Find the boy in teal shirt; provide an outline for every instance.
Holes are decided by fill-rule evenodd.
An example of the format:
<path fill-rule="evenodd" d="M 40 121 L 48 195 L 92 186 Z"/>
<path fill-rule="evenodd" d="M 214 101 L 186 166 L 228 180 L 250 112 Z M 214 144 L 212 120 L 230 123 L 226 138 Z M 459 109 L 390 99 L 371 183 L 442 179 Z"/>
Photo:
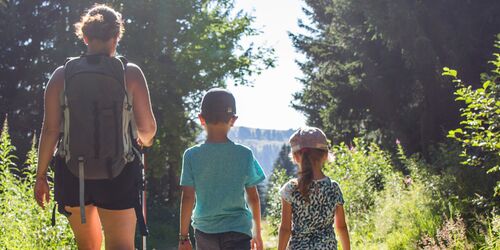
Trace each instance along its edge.
<path fill-rule="evenodd" d="M 189 226 L 191 219 L 195 234 L 196 246 L 198 250 L 262 249 L 262 242 L 260 228 L 260 203 L 256 185 L 265 179 L 264 172 L 250 149 L 242 145 L 237 144 L 228 139 L 227 135 L 237 118 L 236 113 L 235 100 L 232 94 L 227 90 L 216 88 L 208 91 L 202 100 L 202 111 L 199 118 L 208 135 L 205 142 L 188 149 L 184 153 L 180 183 L 182 190 L 181 212 L 179 242 L 179 249 L 191 249 L 191 244 L 189 240 Z"/>

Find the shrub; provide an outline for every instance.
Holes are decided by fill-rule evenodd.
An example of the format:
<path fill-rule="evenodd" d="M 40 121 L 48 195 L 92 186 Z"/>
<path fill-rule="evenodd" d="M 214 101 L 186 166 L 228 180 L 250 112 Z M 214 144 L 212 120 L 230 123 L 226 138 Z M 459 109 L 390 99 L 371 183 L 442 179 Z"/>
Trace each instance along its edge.
<path fill-rule="evenodd" d="M 380 149 L 380 147 L 374 143 L 367 143 L 360 139 L 354 139 L 352 147 L 343 143 L 332 147 L 332 151 L 333 157 L 332 162 L 325 167 L 325 174 L 329 176 L 340 184 L 346 202 L 345 206 L 351 215 L 359 218 L 363 217 L 372 207 L 379 192 L 383 190 L 388 178 L 392 171 L 390 154 Z"/>
<path fill-rule="evenodd" d="M 456 219 L 452 218 L 454 217 L 445 220 L 442 227 L 437 231 L 435 239 L 427 235 L 424 236 L 419 243 L 420 248 L 427 250 L 452 249 L 472 249 L 472 247 L 468 240 L 466 236 L 466 227 L 462 218 L 459 213 Z"/>
<path fill-rule="evenodd" d="M 484 237 L 482 238 L 484 243 L 482 244 L 481 249 L 500 249 L 500 215 L 496 214 L 494 214 L 489 218 L 483 219 L 484 223 L 485 224 L 483 224 L 485 228 L 484 232 L 480 234 Z"/>
<path fill-rule="evenodd" d="M 266 215 L 268 225 L 270 229 L 270 234 L 275 236 L 278 234 L 281 221 L 281 201 L 282 199 L 279 193 L 280 188 L 288 181 L 290 177 L 286 174 L 286 170 L 283 168 L 276 168 L 274 170 L 269 183 L 267 198 L 267 206 Z"/>
<path fill-rule="evenodd" d="M 397 159 L 411 175 L 405 176 L 397 170 L 390 154 L 373 143 L 368 144 L 356 139 L 354 146 L 349 148 L 344 145 L 334 147 L 335 160 L 327 171 L 328 175 L 339 182 L 344 194 L 346 202 L 345 207 L 353 246 L 361 247 L 365 249 L 378 249 L 382 248 L 395 249 L 414 249 L 417 245 L 418 240 L 423 233 L 433 234 L 440 223 L 439 209 L 441 205 L 438 201 L 439 191 L 437 180 L 424 171 L 423 162 L 417 156 L 406 158 L 403 149 L 398 143 L 398 150 Z"/>
<path fill-rule="evenodd" d="M 31 149 L 28 154 L 26 166 L 22 171 L 13 163 L 16 158 L 14 154 L 15 148 L 12 144 L 9 136 L 7 122 L 5 121 L 2 132 L 0 136 L 0 247 L 7 249 L 74 249 L 76 248 L 72 233 L 64 216 L 56 216 L 56 227 L 51 227 L 51 223 L 52 209 L 48 209 L 42 210 L 36 203 L 33 197 L 33 191 L 35 171 L 37 160 L 36 155 L 35 139 Z M 51 208 L 54 203 L 52 202 L 47 205 Z"/>
<path fill-rule="evenodd" d="M 397 148 L 397 158 L 407 171 L 409 171 L 409 175 L 404 176 L 399 172 L 393 173 L 384 190 L 377 199 L 375 207 L 371 212 L 371 216 L 374 220 L 374 228 L 373 239 L 363 243 L 370 245 L 374 244 L 383 246 L 390 249 L 415 249 L 419 238 L 425 234 L 434 235 L 441 222 L 441 214 L 443 210 L 443 197 L 441 192 L 442 188 L 440 178 L 430 174 L 425 170 L 429 168 L 425 163 L 418 155 L 407 157 L 402 147 L 398 143 Z"/>
<path fill-rule="evenodd" d="M 498 129 L 500 125 L 500 53 L 494 53 L 495 59 L 490 62 L 494 67 L 490 74 L 482 74 L 481 79 L 483 83 L 481 87 L 474 89 L 469 85 L 464 84 L 457 76 L 457 71 L 446 67 L 443 70 L 443 75 L 452 77 L 453 81 L 456 85 L 455 100 L 463 102 L 465 106 L 460 109 L 463 119 L 460 123 L 462 127 L 449 131 L 449 137 L 454 139 L 461 143 L 463 148 L 462 155 L 465 159 L 462 164 L 487 168 L 489 173 L 500 172 L 500 130 Z M 497 181 L 495 189 L 496 194 L 500 195 L 500 181 Z M 500 33 L 498 39 L 495 43 L 495 47 L 500 49 Z"/>

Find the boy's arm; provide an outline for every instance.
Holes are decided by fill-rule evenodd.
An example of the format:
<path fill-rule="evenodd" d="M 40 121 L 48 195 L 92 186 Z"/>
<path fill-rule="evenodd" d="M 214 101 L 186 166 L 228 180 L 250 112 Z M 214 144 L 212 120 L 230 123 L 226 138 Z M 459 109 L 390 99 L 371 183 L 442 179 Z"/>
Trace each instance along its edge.
<path fill-rule="evenodd" d="M 278 250 L 285 250 L 287 247 L 291 233 L 291 221 L 292 213 L 291 204 L 286 201 L 282 199 L 281 223 L 279 231 L 279 237 Z"/>
<path fill-rule="evenodd" d="M 344 210 L 342 205 L 337 205 L 335 212 L 335 219 L 334 217 L 335 228 L 340 239 L 342 245 L 342 249 L 345 250 L 350 250 L 350 242 L 347 225 L 345 221 L 345 215 Z"/>
<path fill-rule="evenodd" d="M 180 236 L 186 236 L 186 238 L 189 234 L 189 228 L 191 219 L 192 211 L 194 206 L 195 200 L 195 191 L 194 187 L 190 186 L 182 186 L 182 196 L 181 200 L 180 217 L 180 230 L 179 232 Z"/>
<path fill-rule="evenodd" d="M 248 202 L 252 212 L 254 225 L 253 233 L 252 248 L 253 249 L 262 250 L 263 248 L 263 244 L 261 236 L 261 221 L 260 200 L 256 185 L 251 187 L 247 187 L 246 190 Z"/>

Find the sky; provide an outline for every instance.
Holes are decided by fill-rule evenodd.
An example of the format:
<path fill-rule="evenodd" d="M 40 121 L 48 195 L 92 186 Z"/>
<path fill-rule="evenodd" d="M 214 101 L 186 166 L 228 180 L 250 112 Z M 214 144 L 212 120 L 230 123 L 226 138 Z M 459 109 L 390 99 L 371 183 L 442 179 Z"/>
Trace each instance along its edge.
<path fill-rule="evenodd" d="M 294 60 L 304 57 L 296 52 L 287 33 L 301 31 L 298 25 L 298 18 L 305 19 L 301 7 L 303 3 L 299 0 L 235 0 L 235 10 L 243 10 L 255 17 L 253 27 L 257 28 L 263 33 L 259 35 L 242 39 L 241 44 L 244 45 L 253 42 L 257 45 L 271 46 L 275 49 L 276 67 L 266 70 L 260 75 L 254 78 L 253 87 L 245 86 L 238 86 L 228 83 L 228 89 L 234 94 L 237 104 L 238 121 L 235 125 L 255 128 L 272 129 L 295 129 L 305 124 L 305 118 L 302 114 L 291 107 L 292 94 L 300 90 L 302 86 L 296 78 L 302 75 Z"/>

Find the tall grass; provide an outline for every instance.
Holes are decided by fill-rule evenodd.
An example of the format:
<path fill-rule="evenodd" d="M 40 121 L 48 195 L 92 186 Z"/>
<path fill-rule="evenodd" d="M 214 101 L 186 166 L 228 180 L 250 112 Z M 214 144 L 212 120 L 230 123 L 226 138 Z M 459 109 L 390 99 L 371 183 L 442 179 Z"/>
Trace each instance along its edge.
<path fill-rule="evenodd" d="M 33 197 L 33 191 L 37 159 L 36 148 L 34 139 L 32 147 L 28 154 L 24 167 L 15 166 L 15 148 L 12 144 L 8 132 L 7 120 L 5 122 L 0 137 L 0 245 L 2 249 L 74 249 L 76 248 L 72 233 L 64 216 L 56 216 L 56 226 L 52 228 L 51 224 L 52 209 L 48 209 L 42 210 L 36 203 Z M 52 201 L 47 208 L 52 208 L 54 203 Z"/>
<path fill-rule="evenodd" d="M 449 188 L 454 179 L 449 176 L 435 175 L 426 170 L 432 168 L 416 154 L 408 158 L 400 144 L 396 144 L 396 153 L 392 154 L 373 143 L 369 143 L 356 139 L 352 145 L 341 144 L 332 147 L 333 161 L 324 167 L 325 173 L 340 184 L 345 200 L 344 206 L 350 233 L 353 249 L 500 249 L 499 242 L 500 221 L 497 213 L 475 220 L 483 226 L 479 227 L 467 226 L 461 216 L 462 208 L 453 193 Z M 268 213 L 269 231 L 273 234 L 277 229 L 280 221 L 279 214 L 280 204 L 271 199 Z M 279 200 L 278 188 L 285 180 L 284 173 L 275 172 L 268 196 L 272 199 Z"/>

